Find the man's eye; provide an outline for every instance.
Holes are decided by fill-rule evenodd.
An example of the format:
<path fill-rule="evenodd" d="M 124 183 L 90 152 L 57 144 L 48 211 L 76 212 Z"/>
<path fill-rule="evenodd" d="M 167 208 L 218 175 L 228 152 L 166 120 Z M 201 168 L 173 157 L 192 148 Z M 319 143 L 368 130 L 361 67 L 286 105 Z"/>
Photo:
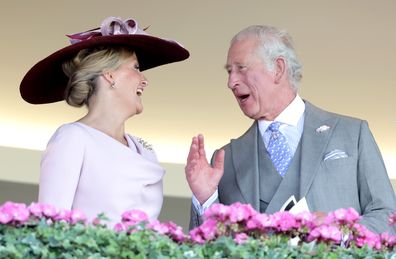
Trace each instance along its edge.
<path fill-rule="evenodd" d="M 138 65 L 136 65 L 135 64 L 134 69 L 140 71 L 140 66 Z"/>

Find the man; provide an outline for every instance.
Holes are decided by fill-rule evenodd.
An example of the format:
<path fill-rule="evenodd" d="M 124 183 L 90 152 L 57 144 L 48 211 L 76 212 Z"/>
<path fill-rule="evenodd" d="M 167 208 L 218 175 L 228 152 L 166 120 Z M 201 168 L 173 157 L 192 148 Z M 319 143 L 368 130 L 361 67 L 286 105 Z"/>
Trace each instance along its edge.
<path fill-rule="evenodd" d="M 193 138 L 185 170 L 188 183 L 194 195 L 191 215 L 190 228 L 200 224 L 203 211 L 213 203 L 218 202 L 228 205 L 236 202 L 249 203 L 257 210 L 264 213 L 275 213 L 293 194 L 297 200 L 305 197 L 310 212 L 329 212 L 341 208 L 354 207 L 362 216 L 361 223 L 377 233 L 396 231 L 388 225 L 388 218 L 391 213 L 396 211 L 396 198 L 388 177 L 381 155 L 366 121 L 326 112 L 301 99 L 297 93 L 298 85 L 301 78 L 301 67 L 288 34 L 275 28 L 266 26 L 251 26 L 241 31 L 232 39 L 227 58 L 228 86 L 233 93 L 243 113 L 254 121 L 253 125 L 240 137 L 231 141 L 214 155 L 211 167 L 205 157 L 204 142 L 202 134 Z"/>

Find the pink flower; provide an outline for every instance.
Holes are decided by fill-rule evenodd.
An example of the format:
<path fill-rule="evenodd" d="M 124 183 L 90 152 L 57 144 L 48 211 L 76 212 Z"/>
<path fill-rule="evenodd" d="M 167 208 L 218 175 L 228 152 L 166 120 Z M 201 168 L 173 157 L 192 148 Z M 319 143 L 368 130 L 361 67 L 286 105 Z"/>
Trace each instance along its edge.
<path fill-rule="evenodd" d="M 91 224 L 92 222 L 92 225 L 97 226 L 103 225 L 102 224 L 101 219 L 97 217 L 96 217 L 92 220 Z"/>
<path fill-rule="evenodd" d="M 309 231 L 317 226 L 315 222 L 316 222 L 316 218 L 315 214 L 305 211 L 300 213 L 299 213 L 296 215 L 295 216 L 296 221 L 300 224 L 300 229 L 303 228 L 307 228 L 308 232 Z"/>
<path fill-rule="evenodd" d="M 84 213 L 77 209 L 76 210 L 72 210 L 70 214 L 70 222 L 71 224 L 75 224 L 79 222 L 86 223 L 84 222 L 88 219 L 87 218 Z"/>
<path fill-rule="evenodd" d="M 177 242 L 181 242 L 185 240 L 185 236 L 183 232 L 181 227 L 172 222 L 168 222 L 163 224 L 167 229 L 168 230 L 166 233 L 171 239 Z"/>
<path fill-rule="evenodd" d="M 245 233 L 237 233 L 234 238 L 234 240 L 237 244 L 241 244 L 245 243 L 248 238 L 248 235 Z"/>
<path fill-rule="evenodd" d="M 341 208 L 329 213 L 325 220 L 326 223 L 329 224 L 333 223 L 333 222 L 340 225 L 345 225 L 349 227 L 350 227 L 355 223 L 359 221 L 361 217 L 360 216 L 358 212 L 353 208 L 349 208 L 347 209 Z"/>
<path fill-rule="evenodd" d="M 274 230 L 277 226 L 276 217 L 275 219 L 274 215 L 261 214 L 261 216 L 258 216 L 259 219 L 263 230 Z"/>
<path fill-rule="evenodd" d="M 393 213 L 389 218 L 389 224 L 392 225 L 396 225 L 396 213 Z"/>
<path fill-rule="evenodd" d="M 310 242 L 314 240 L 322 241 L 327 242 L 333 242 L 337 244 L 341 242 L 342 237 L 342 233 L 341 232 L 337 227 L 329 225 L 322 225 L 315 228 L 310 232 L 308 238 L 307 236 L 307 241 Z"/>
<path fill-rule="evenodd" d="M 49 218 L 53 218 L 58 214 L 58 210 L 52 205 L 48 204 L 45 204 L 35 203 L 34 202 L 30 204 L 28 208 L 31 214 L 38 218 L 44 217 Z"/>
<path fill-rule="evenodd" d="M 169 236 L 173 241 L 180 242 L 184 241 L 186 237 L 185 236 L 181 227 L 172 222 L 161 223 L 157 220 L 152 220 L 148 225 L 147 223 L 147 228 L 151 229 L 161 234 Z"/>
<path fill-rule="evenodd" d="M 31 214 L 37 217 L 38 218 L 42 217 L 42 208 L 41 204 L 37 203 L 34 203 L 34 202 L 30 204 L 28 208 Z"/>
<path fill-rule="evenodd" d="M 55 206 L 48 204 L 41 204 L 42 212 L 42 214 L 46 217 L 51 218 L 55 217 L 58 213 L 58 211 Z"/>
<path fill-rule="evenodd" d="M 181 227 L 179 225 L 176 229 L 172 229 L 171 232 L 171 236 L 174 241 L 178 242 L 182 242 L 187 239 L 186 238 L 186 237 Z"/>
<path fill-rule="evenodd" d="M 113 229 L 115 230 L 113 231 L 120 232 L 126 231 L 126 230 L 125 226 L 121 223 L 116 223 L 118 224 L 115 224 Z"/>
<path fill-rule="evenodd" d="M 169 232 L 169 228 L 166 224 L 162 224 L 157 220 L 152 220 L 147 226 L 148 228 L 153 230 L 161 234 L 167 234 Z"/>
<path fill-rule="evenodd" d="M 222 204 L 220 203 L 216 203 L 212 205 L 205 211 L 204 216 L 207 219 L 212 218 L 217 219 L 222 222 L 224 222 L 229 219 L 230 207 Z"/>
<path fill-rule="evenodd" d="M 190 235 L 190 239 L 194 242 L 200 244 L 204 244 L 205 242 L 205 240 L 202 235 L 201 229 L 198 227 L 193 229 L 192 229 L 189 234 Z"/>
<path fill-rule="evenodd" d="M 271 231 L 274 229 L 272 227 L 268 227 L 270 221 L 271 221 L 270 217 L 271 215 L 256 213 L 258 214 L 256 214 L 249 218 L 243 226 L 244 230 L 247 231 L 252 232 L 250 231 L 255 231 L 266 232 Z M 276 224 L 273 224 L 274 228 Z"/>
<path fill-rule="evenodd" d="M 194 242 L 200 244 L 206 243 L 204 242 L 207 241 L 214 239 L 217 235 L 217 221 L 214 219 L 207 219 L 201 226 L 197 227 L 190 231 L 190 239 Z"/>
<path fill-rule="evenodd" d="M 252 208 L 250 204 L 242 204 L 238 202 L 231 205 L 230 210 L 229 218 L 231 223 L 236 223 L 246 221 L 250 219 L 253 215 L 257 214 L 257 212 Z"/>
<path fill-rule="evenodd" d="M 263 213 L 263 214 L 258 213 L 254 215 L 246 222 L 245 226 L 245 230 L 250 231 L 259 231 L 265 233 L 270 232 L 276 230 L 276 229 L 278 225 L 275 217 L 272 215 L 267 214 Z"/>
<path fill-rule="evenodd" d="M 377 249 L 381 249 L 381 242 L 380 235 L 378 235 L 374 233 L 369 230 L 364 226 L 357 223 L 356 222 L 353 226 L 353 233 L 352 242 L 354 242 L 358 247 L 362 247 L 366 245 L 369 247 Z"/>
<path fill-rule="evenodd" d="M 142 230 L 142 227 L 137 225 L 138 223 L 139 222 L 127 221 L 125 222 L 121 222 L 125 228 L 128 234 L 134 233 L 140 230 Z"/>
<path fill-rule="evenodd" d="M 258 219 L 260 214 L 257 214 L 257 215 L 253 217 L 247 221 L 245 226 L 246 230 L 257 230 L 261 228 L 261 225 L 259 219 Z"/>
<path fill-rule="evenodd" d="M 122 214 L 122 222 L 128 222 L 134 224 L 136 224 L 143 221 L 147 221 L 148 219 L 148 215 L 144 212 L 140 210 L 129 210 L 131 211 L 127 211 Z"/>
<path fill-rule="evenodd" d="M 390 249 L 392 249 L 396 244 L 396 236 L 392 235 L 391 235 L 388 233 L 382 233 L 380 236 L 381 241 L 382 245 Z"/>
<path fill-rule="evenodd" d="M 14 212 L 13 217 L 15 221 L 22 223 L 26 222 L 28 220 L 30 215 L 29 211 L 25 208 Z"/>
<path fill-rule="evenodd" d="M 3 213 L 11 215 L 13 221 L 17 223 L 23 223 L 27 221 L 29 219 L 30 215 L 29 209 L 27 208 L 25 204 L 20 203 L 6 202 L 0 207 L 0 211 L 3 211 Z"/>
<path fill-rule="evenodd" d="M 12 215 L 9 213 L 5 211 L 3 211 L 0 207 L 0 223 L 3 224 L 7 224 L 11 222 L 12 220 Z"/>
<path fill-rule="evenodd" d="M 273 214 L 273 216 L 275 219 L 276 223 L 276 227 L 278 231 L 285 232 L 295 229 L 298 229 L 299 225 L 294 216 L 290 212 L 284 211 L 286 212 L 277 212 Z"/>
<path fill-rule="evenodd" d="M 68 224 L 71 220 L 71 211 L 66 209 L 60 209 L 58 212 L 52 219 L 56 221 L 61 221 L 68 222 Z"/>
<path fill-rule="evenodd" d="M 213 219 L 209 219 L 205 221 L 199 228 L 200 229 L 205 240 L 209 241 L 215 238 L 217 233 L 217 221 Z"/>

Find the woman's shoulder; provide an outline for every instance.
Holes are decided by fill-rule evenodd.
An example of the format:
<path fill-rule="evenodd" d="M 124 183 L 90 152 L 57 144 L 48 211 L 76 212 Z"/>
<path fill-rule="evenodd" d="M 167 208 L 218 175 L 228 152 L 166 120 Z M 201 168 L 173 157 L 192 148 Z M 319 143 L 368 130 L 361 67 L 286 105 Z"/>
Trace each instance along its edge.
<path fill-rule="evenodd" d="M 71 122 L 73 123 L 67 123 L 62 125 L 58 127 L 54 134 L 53 133 L 52 139 L 57 138 L 64 138 L 73 139 L 84 138 L 86 135 L 85 131 L 83 127 L 80 123 L 76 122 Z"/>

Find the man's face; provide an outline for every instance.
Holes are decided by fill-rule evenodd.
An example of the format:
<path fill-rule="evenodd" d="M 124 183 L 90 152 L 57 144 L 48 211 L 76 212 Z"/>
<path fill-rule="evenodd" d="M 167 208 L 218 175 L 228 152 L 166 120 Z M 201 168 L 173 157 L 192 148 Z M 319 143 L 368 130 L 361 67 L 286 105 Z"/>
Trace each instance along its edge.
<path fill-rule="evenodd" d="M 250 37 L 235 42 L 230 47 L 227 60 L 226 69 L 228 73 L 228 86 L 232 91 L 241 109 L 245 115 L 253 119 L 261 119 L 270 117 L 272 114 L 276 100 L 276 88 L 274 72 L 268 71 L 256 49 L 257 39 Z"/>

